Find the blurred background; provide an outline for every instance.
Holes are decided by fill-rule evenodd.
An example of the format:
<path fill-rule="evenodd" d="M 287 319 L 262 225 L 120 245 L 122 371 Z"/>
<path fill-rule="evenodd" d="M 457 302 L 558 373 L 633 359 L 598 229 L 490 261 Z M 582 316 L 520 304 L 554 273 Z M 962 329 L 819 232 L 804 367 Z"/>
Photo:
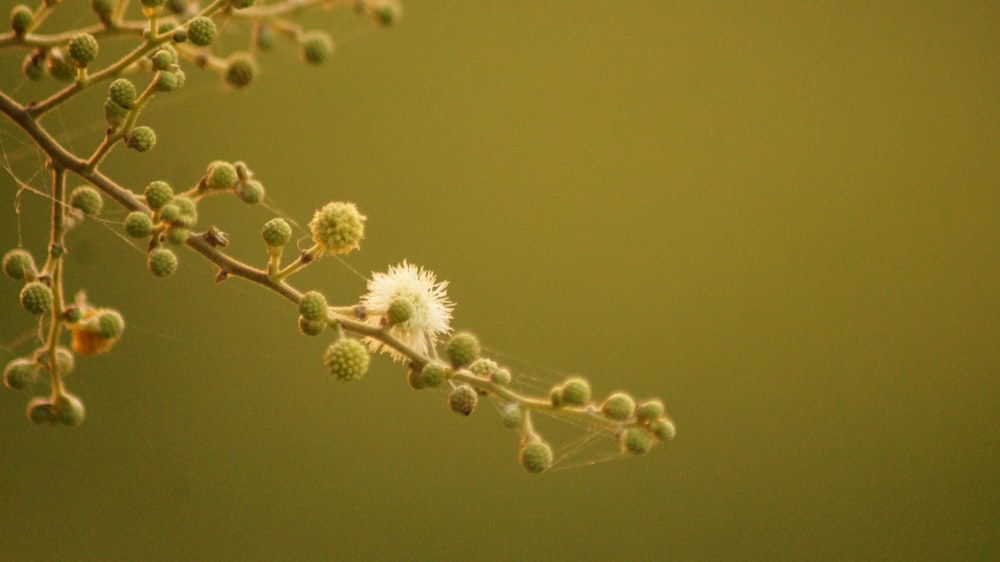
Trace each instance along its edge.
<path fill-rule="evenodd" d="M 586 373 L 599 396 L 617 389 L 663 398 L 678 427 L 677 439 L 644 456 L 530 476 L 516 463 L 517 439 L 486 404 L 467 420 L 446 410 L 444 395 L 409 391 L 403 369 L 381 356 L 363 381 L 341 385 L 325 376 L 320 360 L 330 335 L 307 339 L 296 332 L 296 311 L 281 299 L 239 279 L 216 285 L 208 261 L 184 251 L 178 275 L 161 281 L 146 273 L 144 254 L 118 238 L 116 226 L 90 222 L 71 233 L 67 287 L 85 288 L 92 303 L 121 309 L 129 328 L 113 353 L 80 361 L 67 384 L 88 406 L 88 420 L 76 429 L 36 427 L 24 418 L 25 394 L 0 392 L 0 559 L 5 560 L 534 560 L 674 559 L 679 560 L 988 560 L 1000 546 L 1000 282 L 1000 5 L 994 2 L 748 3 L 608 2 L 408 2 L 401 25 L 382 31 L 346 10 L 309 13 L 305 26 L 332 32 L 339 50 L 323 67 L 306 67 L 288 42 L 262 57 L 260 80 L 246 92 L 228 91 L 214 73 L 189 66 L 183 90 L 156 98 L 138 121 L 155 128 L 160 141 L 149 154 L 116 150 L 104 169 L 136 191 L 155 178 L 192 186 L 211 159 L 245 160 L 264 184 L 274 206 L 304 224 L 328 200 L 354 200 L 370 219 L 361 253 L 322 261 L 294 279 L 347 305 L 364 292 L 364 277 L 407 258 L 449 280 L 457 327 L 476 331 L 494 356 L 521 373 L 556 382 L 567 373 Z M 274 213 L 221 196 L 203 203 L 200 222 L 230 232 L 232 255 L 263 265 L 259 228 Z M 0 176 L 0 239 L 6 249 L 22 242 L 39 257 L 46 246 L 47 202 L 25 193 L 15 214 L 15 180 Z M 45 120 L 66 146 L 86 155 L 101 142 L 104 88 L 97 88 Z M 31 318 L 16 306 L 18 286 L 0 283 L 2 362 L 33 350 Z M 3 159 L 21 180 L 44 189 L 40 158 L 17 128 L 1 122 Z M 41 98 L 54 85 L 26 83 L 18 72 L 23 51 L 0 52 L 0 83 L 20 101 Z M 231 23 L 220 33 L 221 52 L 246 49 L 247 36 Z M 81 3 L 60 7 L 59 21 L 84 25 L 96 20 Z M 113 222 L 125 216 L 108 201 L 104 217 Z M 583 454 L 556 467 L 598 461 Z"/>

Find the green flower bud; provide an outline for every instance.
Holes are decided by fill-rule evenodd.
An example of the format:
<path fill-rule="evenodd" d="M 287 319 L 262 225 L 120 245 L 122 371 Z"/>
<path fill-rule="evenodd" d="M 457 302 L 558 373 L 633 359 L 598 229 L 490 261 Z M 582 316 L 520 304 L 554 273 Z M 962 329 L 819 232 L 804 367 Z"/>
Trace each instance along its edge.
<path fill-rule="evenodd" d="M 329 346 L 324 355 L 324 363 L 329 373 L 340 381 L 353 381 L 359 379 L 367 372 L 370 360 L 369 354 L 366 346 L 356 339 L 343 338 Z"/>
<path fill-rule="evenodd" d="M 281 218 L 275 218 L 266 222 L 262 229 L 262 235 L 266 245 L 275 248 L 281 248 L 289 242 L 292 234 L 292 230 L 288 222 Z"/>
<path fill-rule="evenodd" d="M 133 83 L 129 80 L 125 78 L 120 78 L 115 80 L 110 84 L 108 92 L 108 98 L 119 106 L 126 109 L 131 108 L 137 97 L 137 92 Z"/>
<path fill-rule="evenodd" d="M 132 237 L 137 238 L 147 237 L 151 234 L 153 225 L 151 216 L 141 211 L 133 211 L 126 216 L 124 222 L 124 227 L 127 234 Z"/>
<path fill-rule="evenodd" d="M 66 57 L 60 49 L 57 48 L 49 50 L 47 57 L 47 65 L 49 73 L 53 78 L 62 81 L 71 81 L 75 80 L 77 73 L 76 68 Z"/>
<path fill-rule="evenodd" d="M 423 384 L 427 387 L 435 388 L 441 385 L 449 376 L 449 367 L 442 362 L 434 360 L 427 363 L 423 368 L 420 373 Z"/>
<path fill-rule="evenodd" d="M 648 428 L 658 440 L 663 441 L 673 440 L 676 434 L 676 429 L 672 421 L 665 418 L 661 418 L 651 421 Z"/>
<path fill-rule="evenodd" d="M 82 33 L 75 36 L 70 42 L 68 46 L 68 53 L 74 64 L 79 68 L 84 68 L 97 57 L 99 46 L 97 41 L 93 36 L 88 33 Z"/>
<path fill-rule="evenodd" d="M 182 43 L 186 42 L 188 38 L 188 34 L 186 28 L 177 28 L 173 33 L 171 38 L 173 42 L 178 43 Z"/>
<path fill-rule="evenodd" d="M 448 397 L 448 404 L 451 410 L 468 417 L 475 409 L 478 402 L 478 393 L 470 386 L 466 384 L 462 384 L 453 389 Z"/>
<path fill-rule="evenodd" d="M 665 408 L 661 400 L 655 399 L 654 399 L 643 402 L 639 407 L 636 414 L 639 421 L 648 423 L 663 416 L 665 412 Z"/>
<path fill-rule="evenodd" d="M 409 298 L 397 297 L 390 302 L 385 318 L 389 326 L 405 323 L 413 316 L 415 309 L 413 303 Z"/>
<path fill-rule="evenodd" d="M 55 414 L 55 420 L 64 425 L 71 426 L 78 426 L 84 421 L 85 415 L 85 409 L 81 400 L 75 396 L 69 393 L 63 392 L 52 403 L 52 408 Z"/>
<path fill-rule="evenodd" d="M 37 281 L 33 281 L 26 284 L 22 289 L 20 293 L 20 305 L 27 311 L 32 314 L 39 315 L 47 313 L 51 310 L 53 299 L 53 294 L 50 288 L 43 283 Z"/>
<path fill-rule="evenodd" d="M 15 248 L 6 252 L 3 257 L 2 266 L 5 275 L 12 280 L 19 282 L 24 282 L 34 280 L 37 276 L 37 272 L 34 260 L 30 253 L 23 249 Z"/>
<path fill-rule="evenodd" d="M 172 49 L 162 48 L 152 55 L 151 59 L 154 71 L 162 71 L 167 69 L 176 62 L 176 57 L 175 53 Z"/>
<path fill-rule="evenodd" d="M 22 5 L 17 5 L 11 10 L 10 23 L 11 28 L 15 35 L 19 36 L 23 36 L 31 26 L 33 22 L 33 12 L 28 6 Z"/>
<path fill-rule="evenodd" d="M 182 69 L 178 69 L 161 71 L 157 74 L 156 83 L 156 87 L 158 91 L 165 92 L 172 92 L 182 87 L 186 80 L 186 76 Z"/>
<path fill-rule="evenodd" d="M 320 252 L 335 255 L 346 254 L 358 248 L 360 242 L 364 237 L 364 224 L 366 217 L 360 213 L 354 203 L 338 202 L 331 202 L 315 213 L 309 225 L 313 240 L 320 248 Z"/>
<path fill-rule="evenodd" d="M 110 21 L 115 4 L 115 0 L 90 0 L 90 7 L 103 22 Z"/>
<path fill-rule="evenodd" d="M 67 348 L 62 346 L 57 346 L 56 351 L 56 364 L 59 374 L 63 376 L 68 375 L 75 369 L 75 357 L 71 351 Z"/>
<path fill-rule="evenodd" d="M 327 326 L 327 322 L 324 320 L 309 320 L 299 315 L 298 322 L 298 326 L 301 333 L 308 336 L 316 336 L 323 332 Z"/>
<path fill-rule="evenodd" d="M 476 375 L 482 377 L 491 378 L 498 368 L 497 362 L 487 358 L 478 358 L 469 365 L 468 369 Z"/>
<path fill-rule="evenodd" d="M 138 152 L 144 152 L 148 151 L 154 147 L 156 142 L 156 137 L 155 133 L 150 127 L 144 126 L 139 126 L 134 128 L 126 135 L 124 139 L 126 146 Z"/>
<path fill-rule="evenodd" d="M 172 203 L 168 203 L 159 210 L 159 218 L 163 221 L 169 223 L 178 223 L 181 219 L 181 211 L 179 207 Z"/>
<path fill-rule="evenodd" d="M 227 60 L 227 64 L 224 70 L 223 77 L 224 81 L 230 86 L 237 89 L 248 87 L 253 81 L 258 72 L 256 61 L 249 53 L 238 52 L 232 54 Z"/>
<path fill-rule="evenodd" d="M 119 338 L 124 329 L 125 325 L 123 317 L 117 311 L 111 310 L 106 310 L 97 317 L 97 330 L 94 331 L 103 339 Z"/>
<path fill-rule="evenodd" d="M 63 311 L 63 319 L 68 323 L 73 324 L 78 322 L 82 319 L 83 312 L 80 307 L 75 305 L 71 305 Z"/>
<path fill-rule="evenodd" d="M 195 45 L 204 47 L 210 45 L 215 39 L 217 32 L 217 27 L 213 20 L 207 17 L 201 16 L 196 16 L 189 21 L 187 28 L 188 39 Z"/>
<path fill-rule="evenodd" d="M 334 51 L 334 43 L 330 35 L 322 31 L 310 31 L 303 34 L 300 39 L 301 49 L 301 55 L 304 61 L 310 64 L 317 65 L 323 63 Z"/>
<path fill-rule="evenodd" d="M 148 269 L 155 277 L 166 277 L 171 275 L 176 272 L 178 265 L 178 259 L 174 253 L 170 249 L 159 247 L 161 248 L 155 248 L 149 252 L 147 262 Z"/>
<path fill-rule="evenodd" d="M 619 437 L 623 450 L 639 455 L 644 454 L 651 450 L 655 441 L 653 435 L 641 427 L 629 427 L 622 432 Z"/>
<path fill-rule="evenodd" d="M 561 387 L 557 386 L 550 389 L 549 396 L 550 402 L 553 408 L 561 408 L 564 404 L 564 400 Z"/>
<path fill-rule="evenodd" d="M 636 407 L 634 399 L 626 393 L 618 392 L 611 395 L 605 400 L 601 407 L 601 410 L 607 418 L 617 421 L 624 421 L 633 417 Z"/>
<path fill-rule="evenodd" d="M 265 22 L 261 21 L 257 21 L 253 29 L 253 43 L 260 51 L 270 51 L 275 47 L 277 39 L 275 32 L 271 26 Z"/>
<path fill-rule="evenodd" d="M 396 0 L 369 0 L 364 3 L 363 8 L 373 23 L 379 26 L 386 27 L 390 26 L 399 21 L 402 16 L 402 5 Z"/>
<path fill-rule="evenodd" d="M 491 377 L 494 383 L 502 386 L 510 384 L 512 378 L 511 374 L 509 370 L 503 368 L 499 368 L 493 373 Z"/>
<path fill-rule="evenodd" d="M 446 355 L 453 366 L 457 368 L 463 367 L 469 365 L 479 356 L 481 349 L 478 339 L 470 333 L 466 332 L 461 332 L 454 335 L 448 343 L 445 350 Z"/>
<path fill-rule="evenodd" d="M 42 79 L 45 74 L 45 68 L 43 65 L 45 58 L 37 51 L 24 56 L 25 57 L 22 63 L 22 72 L 26 78 L 32 81 L 37 81 Z"/>
<path fill-rule="evenodd" d="M 129 110 L 119 105 L 110 99 L 107 99 L 104 104 L 105 113 L 105 117 L 108 124 L 112 129 L 117 129 L 128 119 Z"/>
<path fill-rule="evenodd" d="M 545 442 L 537 438 L 529 440 L 523 444 L 519 452 L 519 459 L 521 464 L 528 472 L 537 474 L 545 471 L 552 467 L 554 459 L 553 453 L 551 447 Z"/>
<path fill-rule="evenodd" d="M 205 186 L 211 189 L 229 189 L 234 187 L 239 178 L 236 169 L 231 163 L 217 160 L 210 163 L 207 168 L 205 176 Z"/>
<path fill-rule="evenodd" d="M 28 388 L 36 381 L 37 375 L 37 371 L 34 362 L 26 358 L 18 358 L 8 362 L 5 367 L 3 375 L 4 379 L 4 385 L 13 390 L 24 390 Z"/>
<path fill-rule="evenodd" d="M 187 228 L 192 228 L 197 222 L 198 216 L 196 204 L 192 199 L 186 196 L 180 195 L 172 199 L 171 204 L 176 206 L 179 211 L 179 217 L 173 222 L 178 225 Z"/>
<path fill-rule="evenodd" d="M 167 242 L 174 245 L 181 245 L 185 244 L 191 232 L 187 229 L 179 226 L 173 226 L 167 230 L 164 237 Z"/>
<path fill-rule="evenodd" d="M 170 185 L 166 182 L 157 180 L 150 183 L 145 187 L 144 195 L 147 205 L 154 210 L 159 210 L 171 201 L 174 196 L 174 193 Z"/>
<path fill-rule="evenodd" d="M 263 185 L 258 181 L 252 179 L 248 179 L 236 185 L 235 190 L 235 194 L 244 202 L 248 204 L 255 204 L 259 202 L 263 199 L 265 191 Z"/>
<path fill-rule="evenodd" d="M 57 413 L 53 407 L 52 403 L 48 397 L 34 397 L 28 403 L 26 410 L 27 415 L 30 420 L 38 425 L 43 423 L 54 424 L 57 422 Z"/>
<path fill-rule="evenodd" d="M 304 294 L 299 302 L 299 312 L 305 319 L 313 321 L 316 320 L 327 320 L 328 306 L 327 301 L 324 295 L 316 291 L 309 291 Z"/>
<path fill-rule="evenodd" d="M 78 209 L 86 215 L 91 216 L 99 214 L 103 206 L 103 201 L 99 192 L 95 189 L 89 186 L 81 186 L 74 189 L 70 195 L 70 203 L 71 207 Z"/>
<path fill-rule="evenodd" d="M 249 180 L 252 176 L 252 172 L 249 169 L 245 162 L 241 161 L 237 161 L 232 164 L 236 170 L 238 177 L 241 182 Z"/>
<path fill-rule="evenodd" d="M 509 404 L 502 409 L 501 414 L 501 420 L 504 427 L 511 429 L 515 429 L 521 427 L 523 420 L 523 410 L 516 404 Z"/>
<path fill-rule="evenodd" d="M 413 370 L 414 369 L 408 369 L 407 374 L 407 382 L 411 389 L 416 390 L 422 390 L 427 386 L 423 379 L 422 372 Z"/>
<path fill-rule="evenodd" d="M 591 388 L 588 381 L 580 377 L 570 377 L 565 380 L 562 385 L 562 395 L 563 399 L 567 405 L 571 405 L 580 406 L 589 403 L 591 398 Z"/>

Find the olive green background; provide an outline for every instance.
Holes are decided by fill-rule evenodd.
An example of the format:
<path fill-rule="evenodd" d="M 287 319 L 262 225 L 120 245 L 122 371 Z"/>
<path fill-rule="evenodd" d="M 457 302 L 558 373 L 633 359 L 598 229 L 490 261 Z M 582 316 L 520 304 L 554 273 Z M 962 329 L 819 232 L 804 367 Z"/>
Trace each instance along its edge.
<path fill-rule="evenodd" d="M 382 356 L 360 383 L 339 384 L 325 376 L 319 359 L 329 338 L 297 335 L 293 307 L 240 279 L 216 285 L 208 262 L 186 251 L 176 277 L 157 281 L 145 271 L 144 255 L 95 222 L 72 232 L 68 286 L 86 288 L 93 303 L 120 308 L 129 326 L 112 354 L 80 361 L 68 384 L 88 405 L 88 420 L 78 429 L 35 427 L 24 418 L 25 395 L 0 392 L 0 560 L 533 560 L 675 559 L 680 560 L 988 560 L 1000 547 L 1000 342 L 1000 8 L 996 2 L 410 2 L 402 25 L 383 33 L 342 11 L 309 15 L 308 26 L 333 31 L 338 54 L 320 69 L 301 65 L 291 44 L 263 57 L 260 81 L 248 92 L 228 92 L 212 74 L 189 67 L 185 89 L 156 99 L 139 121 L 155 127 L 160 142 L 148 155 L 116 150 L 106 169 L 135 190 L 154 178 L 190 186 L 211 159 L 247 160 L 276 206 L 304 224 L 315 208 L 332 199 L 354 200 L 370 218 L 360 253 L 319 263 L 295 280 L 346 304 L 364 291 L 363 276 L 408 258 L 450 281 L 458 327 L 473 329 L 502 360 L 536 376 L 585 372 L 600 395 L 619 388 L 663 398 L 678 427 L 678 438 L 645 456 L 531 477 L 516 464 L 517 441 L 487 405 L 467 420 L 446 410 L 443 395 L 409 391 L 401 368 Z M 273 213 L 219 197 L 203 204 L 201 221 L 231 233 L 233 255 L 262 264 L 259 227 Z M 13 211 L 14 180 L 0 177 L 0 241 L 44 251 L 46 202 L 24 195 L 20 230 Z M 46 119 L 69 147 L 88 153 L 101 139 L 101 90 Z M 21 178 L 43 187 L 31 148 L 7 122 L 0 125 L 5 157 Z M 0 283 L 0 340 L 9 348 L 33 323 L 16 305 L 17 286 Z M 51 86 L 26 84 L 16 75 L 22 52 L 0 56 L 2 86 L 23 101 Z M 242 48 L 243 35 L 227 25 L 220 40 L 225 50 Z M 3 361 L 33 348 L 29 342 L 3 352 Z M 109 204 L 106 219 L 123 217 Z"/>

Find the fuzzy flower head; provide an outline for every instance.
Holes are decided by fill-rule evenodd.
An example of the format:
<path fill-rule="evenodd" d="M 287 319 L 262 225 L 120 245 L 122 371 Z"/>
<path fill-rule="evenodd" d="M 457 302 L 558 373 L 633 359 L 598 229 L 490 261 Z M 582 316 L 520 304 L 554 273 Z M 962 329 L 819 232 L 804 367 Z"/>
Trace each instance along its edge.
<path fill-rule="evenodd" d="M 426 354 L 438 337 L 451 331 L 450 322 L 454 305 L 447 297 L 447 281 L 437 282 L 436 276 L 431 272 L 404 261 L 396 266 L 390 266 L 386 273 L 374 273 L 368 284 L 368 292 L 360 301 L 369 314 L 370 321 L 377 324 L 386 325 L 389 333 L 418 352 Z M 405 301 L 412 305 L 410 313 L 405 320 L 397 322 L 387 322 L 386 317 L 395 302 Z M 366 338 L 372 351 L 388 352 L 395 360 L 405 360 L 404 355 L 372 338 Z"/>
<path fill-rule="evenodd" d="M 366 218 L 353 203 L 345 202 L 331 202 L 316 212 L 309 225 L 313 240 L 319 247 L 322 253 L 337 255 L 346 254 L 358 248 L 360 242 L 364 237 L 364 225 Z"/>

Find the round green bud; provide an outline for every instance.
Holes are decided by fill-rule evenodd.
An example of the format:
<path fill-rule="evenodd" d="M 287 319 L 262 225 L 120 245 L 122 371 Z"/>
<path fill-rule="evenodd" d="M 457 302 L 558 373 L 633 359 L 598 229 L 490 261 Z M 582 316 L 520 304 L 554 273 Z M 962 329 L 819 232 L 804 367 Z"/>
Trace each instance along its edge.
<path fill-rule="evenodd" d="M 138 152 L 144 152 L 148 151 L 154 147 L 156 142 L 156 137 L 155 133 L 150 127 L 144 126 L 139 126 L 132 129 L 125 137 L 125 145 Z"/>
<path fill-rule="evenodd" d="M 676 429 L 672 421 L 661 417 L 661 418 L 651 421 L 649 425 L 649 429 L 658 440 L 662 441 L 668 441 L 674 439 L 676 433 Z"/>
<path fill-rule="evenodd" d="M 427 363 L 420 372 L 420 377 L 426 387 L 436 388 L 442 384 L 449 376 L 449 367 L 440 361 L 435 360 Z"/>
<path fill-rule="evenodd" d="M 110 84 L 108 92 L 108 98 L 119 106 L 126 109 L 131 108 L 137 97 L 137 92 L 133 83 L 129 80 L 125 78 L 120 78 L 115 80 Z"/>
<path fill-rule="evenodd" d="M 234 187 L 239 179 L 236 169 L 231 163 L 217 160 L 210 163 L 207 168 L 205 176 L 205 186 L 211 189 L 228 189 Z"/>
<path fill-rule="evenodd" d="M 324 320 L 309 320 L 299 315 L 298 322 L 298 326 L 301 333 L 308 336 L 316 336 L 323 332 L 327 326 L 327 322 Z"/>
<path fill-rule="evenodd" d="M 173 198 L 171 204 L 176 206 L 179 211 L 179 216 L 175 222 L 177 224 L 189 228 L 193 227 L 197 222 L 198 216 L 196 203 L 189 197 L 181 195 Z"/>
<path fill-rule="evenodd" d="M 26 78 L 32 81 L 37 81 L 42 79 L 45 74 L 45 69 L 43 65 L 45 58 L 36 52 L 26 55 L 22 63 L 22 72 Z"/>
<path fill-rule="evenodd" d="M 346 254 L 359 248 L 359 243 L 364 237 L 364 225 L 366 217 L 360 213 L 354 203 L 342 202 L 331 202 L 316 212 L 308 225 L 314 241 L 320 248 L 320 252 L 335 255 Z"/>
<path fill-rule="evenodd" d="M 173 42 L 178 43 L 182 43 L 186 42 L 188 38 L 188 34 L 186 28 L 178 28 L 173 31 L 171 38 Z"/>
<path fill-rule="evenodd" d="M 365 3 L 364 8 L 372 22 L 378 26 L 387 27 L 392 25 L 400 20 L 402 16 L 402 5 L 396 0 L 370 0 Z"/>
<path fill-rule="evenodd" d="M 85 415 L 85 409 L 81 400 L 77 397 L 69 393 L 63 392 L 52 403 L 52 408 L 55 414 L 55 420 L 64 425 L 71 426 L 78 426 L 84 421 Z"/>
<path fill-rule="evenodd" d="M 156 83 L 156 87 L 158 91 L 165 92 L 172 92 L 182 87 L 186 80 L 186 76 L 182 69 L 178 69 L 161 71 L 157 74 Z"/>
<path fill-rule="evenodd" d="M 519 452 L 519 460 L 522 466 L 530 473 L 541 473 L 551 468 L 554 460 L 553 452 L 550 446 L 545 442 L 537 438 L 529 440 L 523 444 Z"/>
<path fill-rule="evenodd" d="M 407 374 L 407 383 L 410 388 L 414 390 L 422 390 L 427 386 L 423 379 L 422 372 L 411 369 L 408 369 Z"/>
<path fill-rule="evenodd" d="M 248 179 L 237 184 L 234 191 L 237 196 L 244 202 L 248 204 L 254 204 L 258 203 L 263 199 L 265 192 L 263 185 L 258 181 L 252 179 Z"/>
<path fill-rule="evenodd" d="M 70 195 L 70 205 L 74 208 L 78 209 L 86 215 L 91 216 L 99 214 L 103 206 L 103 201 L 99 192 L 95 189 L 89 186 L 81 186 L 74 189 Z"/>
<path fill-rule="evenodd" d="M 79 306 L 71 305 L 64 310 L 62 315 L 64 320 L 68 323 L 73 324 L 78 322 L 82 319 L 83 311 Z"/>
<path fill-rule="evenodd" d="M 451 410 L 462 415 L 467 416 L 471 415 L 477 406 L 478 400 L 478 393 L 470 386 L 466 384 L 462 384 L 453 389 L 448 397 L 448 404 Z"/>
<path fill-rule="evenodd" d="M 117 311 L 111 310 L 106 310 L 97 317 L 97 328 L 96 332 L 101 338 L 108 339 L 120 337 L 124 329 L 125 325 L 123 317 Z"/>
<path fill-rule="evenodd" d="M 133 211 L 126 216 L 124 222 L 124 229 L 129 236 L 136 238 L 141 238 L 151 235 L 153 225 L 151 216 L 141 211 Z"/>
<path fill-rule="evenodd" d="M 90 0 L 90 7 L 102 21 L 109 21 L 112 15 L 116 3 L 115 0 Z"/>
<path fill-rule="evenodd" d="M 178 265 L 178 259 L 174 252 L 169 249 L 160 247 L 161 248 L 155 248 L 149 252 L 147 260 L 147 265 L 150 272 L 157 277 L 166 277 L 171 275 L 176 272 Z"/>
<path fill-rule="evenodd" d="M 232 53 L 227 60 L 226 66 L 223 72 L 223 80 L 230 86 L 237 89 L 248 87 L 253 81 L 258 72 L 257 64 L 253 56 L 248 53 L 242 52 Z"/>
<path fill-rule="evenodd" d="M 76 68 L 66 57 L 60 49 L 52 49 L 48 52 L 46 61 L 49 74 L 54 78 L 61 81 L 71 81 L 75 80 L 77 73 Z"/>
<path fill-rule="evenodd" d="M 253 6 L 256 0 L 230 0 L 230 5 L 235 9 L 244 9 Z"/>
<path fill-rule="evenodd" d="M 301 51 L 301 55 L 304 61 L 310 64 L 317 65 L 323 63 L 334 51 L 334 44 L 333 40 L 328 33 L 321 31 L 310 31 L 303 34 L 300 39 Z"/>
<path fill-rule="evenodd" d="M 240 181 L 246 181 L 252 177 L 252 171 L 248 167 L 246 163 L 242 161 L 237 161 L 233 163 L 234 168 L 235 168 Z"/>
<path fill-rule="evenodd" d="M 13 390 L 24 390 L 30 387 L 36 381 L 36 366 L 30 359 L 24 358 L 18 358 L 8 362 L 5 367 L 3 375 L 4 379 L 4 385 Z"/>
<path fill-rule="evenodd" d="M 413 316 L 415 309 L 413 302 L 409 298 L 395 297 L 390 303 L 385 316 L 388 325 L 392 326 L 407 322 Z"/>
<path fill-rule="evenodd" d="M 55 424 L 57 420 L 57 414 L 49 397 L 33 397 L 27 404 L 26 413 L 29 419 L 36 424 L 41 424 L 46 423 L 51 424 Z"/>
<path fill-rule="evenodd" d="M 5 275 L 12 280 L 19 282 L 24 282 L 34 280 L 37 276 L 37 272 L 34 260 L 29 252 L 20 248 L 15 248 L 6 252 L 3 257 L 2 266 Z"/>
<path fill-rule="evenodd" d="M 56 351 L 56 364 L 59 374 L 64 376 L 70 374 L 75 368 L 75 357 L 71 351 L 67 348 L 62 346 L 57 346 Z"/>
<path fill-rule="evenodd" d="M 315 291 L 309 291 L 304 294 L 299 302 L 299 312 L 306 320 L 327 320 L 328 306 L 326 298 L 322 293 Z"/>
<path fill-rule="evenodd" d="M 33 22 L 33 12 L 28 6 L 22 5 L 17 5 L 11 10 L 10 21 L 10 26 L 15 35 L 19 36 L 23 36 L 31 26 Z"/>
<path fill-rule="evenodd" d="M 655 399 L 651 399 L 640 404 L 636 414 L 639 421 L 648 423 L 663 416 L 665 412 L 665 408 L 661 400 Z"/>
<path fill-rule="evenodd" d="M 185 244 L 190 235 L 190 231 L 188 229 L 178 226 L 172 226 L 165 234 L 164 239 L 169 243 L 173 245 L 181 245 Z"/>
<path fill-rule="evenodd" d="M 591 387 L 587 380 L 580 377 L 570 377 L 565 380 L 562 385 L 562 395 L 563 399 L 567 405 L 571 405 L 580 406 L 589 403 L 591 399 Z"/>
<path fill-rule="evenodd" d="M 152 182 L 147 185 L 144 191 L 144 195 L 147 205 L 154 210 L 159 210 L 173 199 L 174 193 L 171 187 L 167 182 L 158 180 Z"/>
<path fill-rule="evenodd" d="M 618 392 L 610 395 L 601 406 L 601 410 L 606 417 L 612 420 L 620 421 L 624 421 L 633 417 L 636 407 L 634 399 L 628 394 L 622 392 Z"/>
<path fill-rule="evenodd" d="M 110 99 L 107 99 L 104 104 L 105 113 L 105 117 L 108 124 L 112 129 L 116 129 L 126 122 L 129 114 L 129 110 L 119 105 Z"/>
<path fill-rule="evenodd" d="M 196 16 L 189 21 L 187 28 L 187 32 L 188 40 L 195 45 L 204 47 L 210 45 L 214 40 L 217 33 L 217 28 L 215 23 L 212 19 L 202 16 Z"/>
<path fill-rule="evenodd" d="M 641 427 L 629 427 L 622 432 L 619 437 L 623 450 L 639 455 L 644 454 L 651 450 L 655 442 L 654 436 Z"/>
<path fill-rule="evenodd" d="M 181 212 L 180 207 L 172 203 L 168 203 L 159 210 L 159 218 L 163 221 L 169 223 L 178 223 L 181 219 Z"/>
<path fill-rule="evenodd" d="M 490 359 L 481 357 L 472 362 L 467 368 L 477 376 L 489 378 L 495 373 L 498 368 L 498 366 L 496 362 Z"/>
<path fill-rule="evenodd" d="M 454 335 L 448 343 L 445 350 L 446 355 L 453 366 L 457 368 L 463 367 L 468 365 L 478 358 L 481 351 L 480 344 L 477 338 L 469 332 L 461 332 Z"/>
<path fill-rule="evenodd" d="M 253 43 L 256 48 L 262 51 L 270 51 L 276 46 L 277 38 L 272 26 L 262 21 L 257 21 L 253 29 Z"/>
<path fill-rule="evenodd" d="M 523 420 L 523 410 L 516 404 L 509 404 L 502 409 L 501 416 L 502 425 L 507 428 L 512 429 L 521 427 Z"/>
<path fill-rule="evenodd" d="M 557 386 L 550 389 L 549 396 L 550 402 L 553 408 L 561 408 L 565 402 L 563 396 L 561 387 Z"/>
<path fill-rule="evenodd" d="M 98 43 L 95 37 L 88 33 L 81 33 L 72 38 L 68 46 L 68 52 L 71 59 L 76 66 L 80 68 L 84 68 L 97 57 L 99 49 Z"/>
<path fill-rule="evenodd" d="M 176 57 L 175 52 L 171 49 L 163 48 L 153 53 L 151 58 L 153 69 L 158 71 L 162 71 L 167 69 L 176 62 Z"/>
<path fill-rule="evenodd" d="M 265 223 L 262 229 L 262 236 L 266 245 L 270 247 L 281 248 L 289 242 L 292 234 L 292 229 L 288 222 L 281 218 L 273 218 Z"/>
<path fill-rule="evenodd" d="M 324 355 L 324 363 L 329 373 L 340 381 L 353 381 L 361 378 L 367 371 L 370 359 L 369 353 L 365 345 L 355 339 L 343 338 L 329 346 Z"/>
<path fill-rule="evenodd" d="M 26 284 L 22 289 L 20 293 L 20 303 L 23 308 L 30 313 L 37 315 L 48 313 L 51 309 L 53 301 L 53 294 L 50 288 L 46 285 L 38 281 L 33 281 Z"/>
<path fill-rule="evenodd" d="M 503 368 L 499 368 L 493 373 L 491 377 L 494 383 L 498 385 L 504 386 L 510 384 L 512 376 L 509 370 Z"/>

